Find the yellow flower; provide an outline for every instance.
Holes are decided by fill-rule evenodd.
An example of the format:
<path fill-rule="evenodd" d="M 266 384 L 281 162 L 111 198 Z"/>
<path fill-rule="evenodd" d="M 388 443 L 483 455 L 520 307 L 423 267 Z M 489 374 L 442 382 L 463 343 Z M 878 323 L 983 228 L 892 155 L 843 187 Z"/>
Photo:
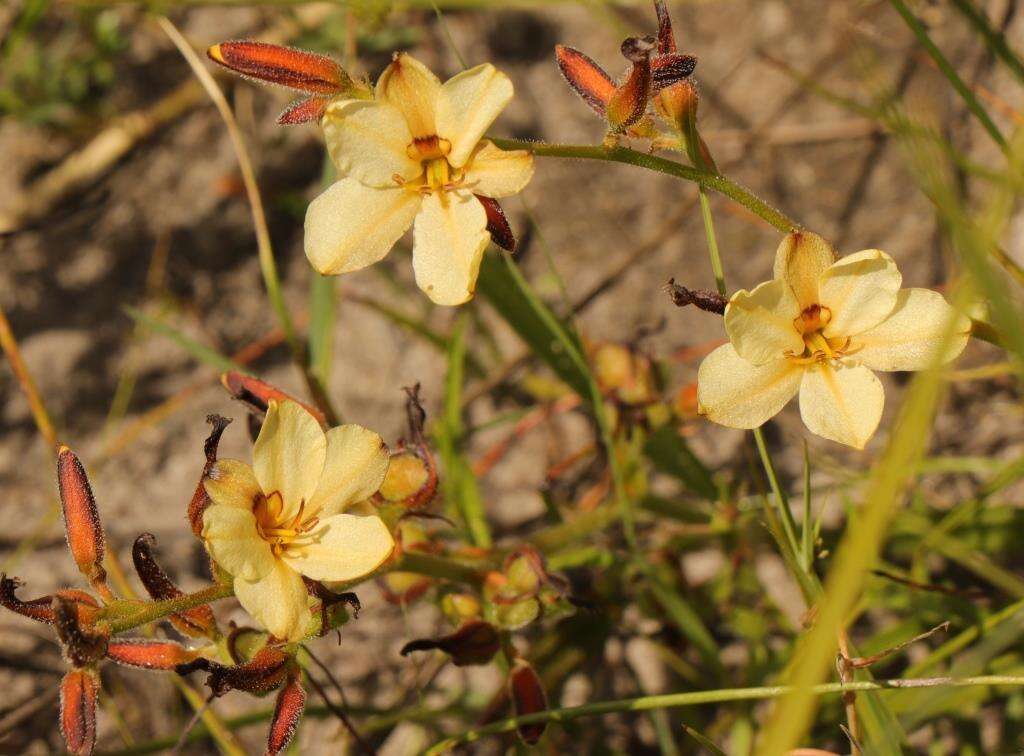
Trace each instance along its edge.
<path fill-rule="evenodd" d="M 698 375 L 698 400 L 702 413 L 713 421 L 730 427 L 752 429 L 772 418 L 798 392 L 802 420 L 814 434 L 861 449 L 877 429 L 884 403 L 883 387 L 872 371 L 922 370 L 936 362 L 951 361 L 963 351 L 969 337 L 970 321 L 952 308 L 939 293 L 924 288 L 900 289 L 902 278 L 892 258 L 880 250 L 864 250 L 836 260 L 831 245 L 815 233 L 799 232 L 788 235 L 777 250 L 773 280 L 734 294 L 725 310 L 725 327 L 731 342 L 715 350 L 701 364 Z M 944 344 L 943 336 L 955 318 L 955 335 Z"/>
<path fill-rule="evenodd" d="M 395 546 L 391 533 L 379 517 L 343 513 L 346 509 L 376 493 L 388 469 L 388 451 L 378 435 L 357 425 L 344 425 L 324 432 L 309 412 L 293 401 L 271 401 L 263 426 L 254 447 L 254 466 L 226 458 L 215 463 L 204 483 L 212 503 L 204 512 L 202 536 L 213 559 L 234 577 L 234 591 L 242 606 L 275 637 L 294 642 L 307 633 L 312 619 L 304 577 L 319 581 L 351 581 L 372 573 L 390 556 Z"/>
<path fill-rule="evenodd" d="M 436 304 L 455 305 L 467 301 L 473 293 L 483 253 L 489 240 L 487 211 L 477 195 L 492 199 L 512 195 L 523 189 L 533 174 L 532 156 L 527 151 L 503 151 L 481 136 L 514 95 L 511 80 L 488 63 L 460 73 L 443 84 L 421 63 L 405 53 L 399 53 L 377 81 L 374 100 L 337 100 L 328 107 L 322 122 L 330 156 L 344 177 L 311 202 L 305 220 L 305 251 L 312 265 L 322 274 L 339 274 L 357 270 L 381 260 L 410 225 L 414 225 L 413 264 L 417 283 Z"/>

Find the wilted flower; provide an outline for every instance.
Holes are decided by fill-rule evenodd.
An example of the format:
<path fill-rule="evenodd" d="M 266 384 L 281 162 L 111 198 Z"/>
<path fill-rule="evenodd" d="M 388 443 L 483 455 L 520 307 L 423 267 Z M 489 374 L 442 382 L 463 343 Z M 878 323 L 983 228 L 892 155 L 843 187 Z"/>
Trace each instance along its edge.
<path fill-rule="evenodd" d="M 414 226 L 413 264 L 417 283 L 436 304 L 457 305 L 472 297 L 482 256 L 493 231 L 497 242 L 508 242 L 510 233 L 500 208 L 493 200 L 515 194 L 523 189 L 533 174 L 532 156 L 526 151 L 503 151 L 481 136 L 514 95 L 510 79 L 487 63 L 458 74 L 444 84 L 417 59 L 398 53 L 376 84 L 374 100 L 337 99 L 328 106 L 322 122 L 330 157 L 344 176 L 311 203 L 306 216 L 305 251 L 313 266 L 324 275 L 356 271 L 382 259 L 410 225 Z"/>
<path fill-rule="evenodd" d="M 698 398 L 702 413 L 715 422 L 734 428 L 756 428 L 780 411 L 793 396 L 799 393 L 801 416 L 808 429 L 819 436 L 862 449 L 878 426 L 884 402 L 883 386 L 872 371 L 920 370 L 956 358 L 963 350 L 969 337 L 970 321 L 957 313 L 938 292 L 922 288 L 900 289 L 902 278 L 892 258 L 878 249 L 864 250 L 836 260 L 832 247 L 817 234 L 796 231 L 785 238 L 777 250 L 773 280 L 734 294 L 725 311 L 725 327 L 731 342 L 715 350 L 701 364 L 698 376 Z M 944 338 L 952 325 L 955 335 Z"/>
<path fill-rule="evenodd" d="M 378 435 L 357 425 L 343 425 L 324 433 L 315 419 L 296 402 L 272 400 L 255 446 L 253 467 L 237 460 L 220 459 L 213 465 L 204 484 L 213 503 L 204 511 L 202 536 L 214 560 L 234 577 L 234 591 L 242 606 L 275 637 L 294 642 L 306 633 L 312 619 L 304 576 L 316 581 L 351 581 L 365 576 L 377 569 L 391 554 L 395 543 L 385 523 L 375 515 L 363 516 L 345 513 L 346 508 L 375 494 L 387 471 L 389 453 Z"/>

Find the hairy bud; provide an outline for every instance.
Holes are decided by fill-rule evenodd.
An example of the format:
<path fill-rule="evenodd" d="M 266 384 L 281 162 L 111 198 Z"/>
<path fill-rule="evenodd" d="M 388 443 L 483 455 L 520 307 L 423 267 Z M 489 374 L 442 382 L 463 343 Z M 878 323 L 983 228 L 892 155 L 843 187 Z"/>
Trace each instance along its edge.
<path fill-rule="evenodd" d="M 626 82 L 616 90 L 609 100 L 606 109 L 606 118 L 613 133 L 622 133 L 629 127 L 637 123 L 643 116 L 646 110 L 652 84 L 651 71 L 651 56 L 655 48 L 653 37 L 629 38 L 622 43 L 621 52 L 633 65 Z"/>
<path fill-rule="evenodd" d="M 195 659 L 196 653 L 173 641 L 143 639 L 145 638 L 121 638 L 110 640 L 107 645 L 107 657 L 122 665 L 151 670 L 172 670 Z"/>
<path fill-rule="evenodd" d="M 80 571 L 95 587 L 104 584 L 106 573 L 102 566 L 105 547 L 104 535 L 95 499 L 84 469 L 76 455 L 67 446 L 61 445 L 58 451 L 58 483 L 68 545 L 74 559 Z"/>
<path fill-rule="evenodd" d="M 277 696 L 273 716 L 269 730 L 266 755 L 275 756 L 285 750 L 293 738 L 305 707 L 306 701 L 306 694 L 301 685 L 301 673 L 298 668 L 294 668 L 289 671 L 288 678 Z"/>
<path fill-rule="evenodd" d="M 77 756 L 87 756 L 93 752 L 96 735 L 96 707 L 98 692 L 98 686 L 94 671 L 75 669 L 64 675 L 60 687 L 60 727 L 68 752 Z"/>
<path fill-rule="evenodd" d="M 79 623 L 77 603 L 59 596 L 55 596 L 52 603 L 55 628 L 67 659 L 76 668 L 86 667 L 102 659 L 106 653 L 108 640 L 106 635 L 92 632 L 85 629 Z"/>
<path fill-rule="evenodd" d="M 293 48 L 253 41 L 228 41 L 210 47 L 206 53 L 210 59 L 235 72 L 262 81 L 301 91 L 309 94 L 338 95 L 355 88 L 355 83 L 343 68 L 329 57 Z"/>

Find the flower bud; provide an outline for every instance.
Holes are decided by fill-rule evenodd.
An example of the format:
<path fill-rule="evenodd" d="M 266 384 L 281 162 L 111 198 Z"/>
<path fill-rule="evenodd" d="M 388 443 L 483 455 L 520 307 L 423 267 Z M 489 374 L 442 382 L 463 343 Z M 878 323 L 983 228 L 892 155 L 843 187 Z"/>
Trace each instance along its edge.
<path fill-rule="evenodd" d="M 151 533 L 143 533 L 134 542 L 132 550 L 133 563 L 141 581 L 150 597 L 156 600 L 163 600 L 181 597 L 184 593 L 174 583 L 156 561 L 152 552 L 156 541 Z M 171 623 L 183 634 L 193 637 L 212 637 L 217 631 L 215 618 L 209 605 L 201 605 L 170 616 Z"/>
<path fill-rule="evenodd" d="M 60 727 L 68 752 L 77 756 L 87 756 L 93 752 L 96 734 L 96 707 L 98 692 L 97 681 L 93 670 L 75 669 L 64 675 L 60 687 Z"/>
<path fill-rule="evenodd" d="M 339 64 L 329 57 L 293 48 L 253 41 L 228 41 L 210 47 L 207 52 L 209 58 L 225 67 L 248 77 L 298 90 L 310 94 L 341 94 L 356 87 L 354 81 Z"/>
<path fill-rule="evenodd" d="M 67 446 L 61 445 L 58 451 L 58 482 L 68 546 L 80 571 L 95 587 L 104 584 L 106 573 L 102 566 L 105 546 L 104 535 L 95 500 L 86 474 L 78 458 Z"/>
<path fill-rule="evenodd" d="M 500 648 L 500 637 L 496 628 L 488 622 L 476 620 L 465 623 L 452 634 L 436 639 L 419 639 L 408 642 L 399 653 L 404 656 L 415 651 L 438 649 L 450 654 L 454 666 L 484 665 L 490 661 Z"/>
<path fill-rule="evenodd" d="M 467 620 L 480 618 L 481 606 L 479 599 L 472 594 L 464 593 L 449 593 L 444 596 L 441 603 L 441 608 L 447 617 L 455 623 L 461 623 Z"/>
<path fill-rule="evenodd" d="M 195 659 L 197 654 L 178 643 L 172 641 L 137 638 L 111 639 L 107 645 L 107 657 L 122 665 L 152 670 L 172 670 Z"/>
<path fill-rule="evenodd" d="M 274 713 L 269 730 L 267 748 L 266 752 L 267 756 L 275 756 L 285 750 L 293 738 L 305 707 L 306 701 L 306 694 L 301 685 L 301 671 L 297 668 L 292 668 L 284 685 L 276 698 Z"/>
<path fill-rule="evenodd" d="M 518 658 L 510 671 L 508 680 L 509 692 L 517 717 L 539 713 L 547 710 L 546 694 L 542 683 L 533 666 Z M 516 729 L 520 737 L 527 745 L 536 745 L 546 729 L 546 722 L 542 722 L 521 725 Z"/>
<path fill-rule="evenodd" d="M 498 246 L 510 252 L 515 252 L 517 244 L 514 234 L 502 207 L 495 199 L 481 195 L 474 195 L 480 202 L 484 208 L 487 221 L 487 229 L 493 242 Z"/>
<path fill-rule="evenodd" d="M 234 371 L 229 371 L 221 375 L 221 382 L 233 398 L 249 406 L 253 411 L 262 414 L 267 412 L 270 400 L 290 400 L 300 405 L 316 419 L 322 426 L 326 426 L 326 418 L 320 410 L 257 378 Z"/>
<path fill-rule="evenodd" d="M 621 50 L 623 56 L 632 63 L 632 68 L 626 82 L 615 91 L 608 101 L 605 115 L 612 133 L 622 133 L 641 119 L 645 113 L 651 90 L 651 56 L 655 48 L 653 37 L 644 38 L 628 38 L 622 43 Z"/>
<path fill-rule="evenodd" d="M 688 121 L 690 117 L 696 118 L 699 101 L 699 95 L 695 82 L 688 80 L 683 80 L 672 86 L 661 89 L 654 99 L 655 109 L 666 121 L 673 128 L 686 135 Z"/>

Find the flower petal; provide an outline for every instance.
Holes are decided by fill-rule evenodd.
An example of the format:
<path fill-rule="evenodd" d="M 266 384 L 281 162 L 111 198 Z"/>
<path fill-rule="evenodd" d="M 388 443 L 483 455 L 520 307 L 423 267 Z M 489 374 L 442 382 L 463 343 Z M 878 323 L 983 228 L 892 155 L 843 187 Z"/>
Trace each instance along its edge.
<path fill-rule="evenodd" d="M 251 511 L 263 493 L 251 466 L 241 461 L 230 459 L 221 459 L 213 464 L 203 481 L 205 490 L 214 504 L 229 507 L 239 508 Z"/>
<path fill-rule="evenodd" d="M 822 363 L 813 366 L 805 371 L 800 388 L 799 401 L 801 416 L 808 429 L 817 435 L 861 450 L 877 429 L 884 404 L 884 389 L 873 372 L 864 366 L 838 363 Z"/>
<path fill-rule="evenodd" d="M 718 348 L 705 358 L 698 371 L 698 402 L 701 412 L 714 422 L 730 427 L 749 429 L 756 428 L 778 413 L 796 393 L 800 384 L 802 369 L 783 358 L 758 366 L 740 357 L 730 343 Z"/>
<path fill-rule="evenodd" d="M 300 575 L 280 559 L 275 559 L 271 570 L 259 580 L 251 581 L 236 577 L 234 584 L 235 594 L 241 604 L 257 623 L 277 638 L 286 641 L 298 641 L 304 636 L 311 620 L 307 591 Z"/>
<path fill-rule="evenodd" d="M 322 123 L 326 145 L 332 160 L 342 174 L 351 176 L 368 185 L 381 188 L 394 188 L 396 175 L 406 181 L 411 180 L 423 173 L 422 163 L 410 158 L 406 151 L 413 140 L 405 119 L 398 109 L 384 102 L 360 100 L 341 100 L 333 103 L 328 107 Z"/>
<path fill-rule="evenodd" d="M 830 244 L 820 236 L 814 233 L 805 231 L 797 231 L 787 235 L 777 249 L 774 266 L 774 278 L 785 280 L 789 285 L 799 305 L 801 311 L 814 304 L 818 304 L 818 283 L 822 274 L 835 260 L 835 254 Z"/>
<path fill-rule="evenodd" d="M 871 328 L 886 318 L 892 311 L 903 279 L 893 259 L 882 250 L 865 250 L 841 258 L 824 272 L 819 282 L 819 303 L 831 311 L 831 318 L 824 329 L 825 337 L 842 337 L 853 336 Z"/>
<path fill-rule="evenodd" d="M 445 305 L 458 305 L 470 299 L 473 294 L 483 253 L 490 238 L 487 229 L 486 212 L 478 199 L 469 192 L 456 191 L 431 194 L 424 199 L 421 210 L 415 221 L 414 234 L 413 265 L 417 284 L 435 303 Z"/>
<path fill-rule="evenodd" d="M 523 189 L 533 176 L 534 168 L 533 157 L 529 152 L 522 150 L 509 151 L 501 150 L 488 140 L 483 140 L 476 148 L 466 164 L 465 180 L 469 188 L 476 194 L 494 198 L 506 197 L 517 193 Z"/>
<path fill-rule="evenodd" d="M 514 90 L 511 80 L 488 62 L 462 72 L 445 82 L 437 96 L 436 121 L 437 135 L 451 142 L 451 151 L 447 157 L 452 166 L 458 168 L 464 165 L 485 132 L 512 98 Z"/>
<path fill-rule="evenodd" d="M 313 533 L 316 539 L 315 543 L 298 546 L 291 546 L 283 552 L 282 557 L 293 569 L 314 580 L 339 581 L 351 581 L 367 576 L 379 567 L 391 554 L 394 548 L 394 539 L 384 522 L 377 516 L 361 516 L 349 514 L 337 514 L 323 520 Z"/>
<path fill-rule="evenodd" d="M 326 439 L 321 427 L 311 414 L 295 402 L 286 400 L 271 400 L 262 428 L 254 446 L 254 471 L 263 491 L 268 495 L 279 491 L 283 502 L 282 520 L 289 520 L 296 515 L 302 502 L 308 502 L 316 490 L 323 472 L 326 452 Z"/>
<path fill-rule="evenodd" d="M 761 365 L 780 358 L 786 352 L 798 356 L 804 349 L 803 339 L 794 322 L 800 315 L 800 309 L 788 286 L 781 280 L 773 280 L 758 285 L 753 291 L 740 290 L 734 294 L 726 308 L 724 316 L 725 327 L 731 341 L 740 357 L 756 365 Z"/>
<path fill-rule="evenodd" d="M 396 107 L 404 117 L 413 138 L 431 137 L 437 133 L 435 125 L 435 110 L 438 94 L 441 87 L 440 80 L 422 63 L 406 53 L 397 53 L 392 62 L 383 72 L 377 82 L 375 92 L 376 99 Z"/>
<path fill-rule="evenodd" d="M 890 371 L 905 370 L 920 370 L 955 359 L 964 349 L 969 339 L 971 324 L 968 318 L 960 314 L 937 292 L 927 289 L 911 288 L 898 291 L 895 307 L 890 315 L 878 325 L 858 335 L 852 340 L 848 351 L 852 359 L 874 370 Z M 953 336 L 943 342 L 952 319 L 956 319 Z"/>
<path fill-rule="evenodd" d="M 307 513 L 327 518 L 344 510 L 346 506 L 370 497 L 380 488 L 389 467 L 389 456 L 387 447 L 379 435 L 358 425 L 350 424 L 330 429 L 327 433 L 326 461 L 319 485 L 307 508 Z"/>
<path fill-rule="evenodd" d="M 354 178 L 344 178 L 334 184 L 312 201 L 307 211 L 305 221 L 305 252 L 312 266 L 322 274 L 330 275 L 346 273 L 361 269 L 382 259 L 412 223 L 422 200 L 418 193 L 398 187 L 382 189 L 368 187 Z"/>
<path fill-rule="evenodd" d="M 255 517 L 252 511 L 232 506 L 214 504 L 204 511 L 202 536 L 213 559 L 226 571 L 237 578 L 257 580 L 266 575 L 273 567 L 274 559 L 270 546 L 259 534 Z"/>

